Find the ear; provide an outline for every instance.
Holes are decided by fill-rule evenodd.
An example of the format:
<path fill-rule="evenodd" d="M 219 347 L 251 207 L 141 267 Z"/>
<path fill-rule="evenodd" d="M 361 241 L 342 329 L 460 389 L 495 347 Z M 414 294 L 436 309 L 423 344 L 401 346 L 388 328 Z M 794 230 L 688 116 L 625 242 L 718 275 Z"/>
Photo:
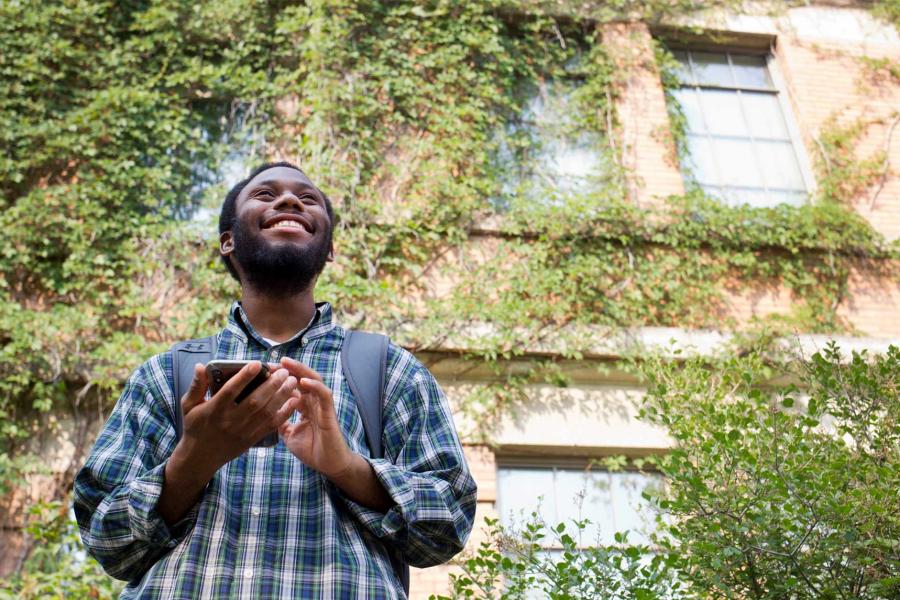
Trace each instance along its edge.
<path fill-rule="evenodd" d="M 335 257 L 333 241 L 330 245 L 328 254 L 326 260 L 328 262 L 333 262 Z"/>
<path fill-rule="evenodd" d="M 234 245 L 233 238 L 231 231 L 224 231 L 220 236 L 220 248 L 219 248 L 221 256 L 228 256 L 232 253 L 234 249 Z"/>

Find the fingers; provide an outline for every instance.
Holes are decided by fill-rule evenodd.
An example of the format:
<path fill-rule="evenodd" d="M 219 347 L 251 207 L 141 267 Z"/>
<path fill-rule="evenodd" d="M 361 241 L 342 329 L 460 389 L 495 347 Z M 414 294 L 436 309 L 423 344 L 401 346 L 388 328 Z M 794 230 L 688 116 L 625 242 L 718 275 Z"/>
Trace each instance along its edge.
<path fill-rule="evenodd" d="M 217 394 L 211 398 L 211 402 L 219 406 L 234 402 L 234 400 L 249 382 L 253 380 L 262 368 L 262 364 L 258 361 L 252 361 L 246 365 L 224 384 Z"/>
<path fill-rule="evenodd" d="M 295 387 L 289 391 L 286 399 L 281 406 L 276 412 L 274 416 L 274 421 L 280 429 L 285 424 L 288 418 L 292 415 L 294 411 L 298 410 L 301 404 L 301 396 L 297 392 Z"/>
<path fill-rule="evenodd" d="M 240 403 L 239 408 L 239 412 L 249 415 L 261 411 L 267 410 L 271 413 L 274 409 L 269 410 L 273 398 L 279 394 L 283 388 L 287 391 L 281 395 L 284 397 L 278 403 L 279 407 L 289 394 L 291 389 L 296 389 L 297 379 L 289 374 L 285 369 L 280 368 L 269 375 L 267 379 L 255 390 Z"/>
<path fill-rule="evenodd" d="M 283 357 L 281 360 L 281 366 L 288 370 L 293 375 L 299 379 L 304 378 L 314 379 L 322 383 L 322 378 L 320 374 L 303 363 L 288 357 Z"/>
<path fill-rule="evenodd" d="M 207 385 L 207 378 L 205 368 L 200 362 L 194 365 L 194 374 L 188 390 L 181 398 L 181 404 L 182 410 L 185 415 L 198 405 L 204 401 Z"/>
<path fill-rule="evenodd" d="M 271 386 L 262 387 L 247 398 L 237 409 L 236 417 L 245 421 L 252 432 L 251 436 L 254 440 L 279 428 L 291 415 L 300 401 L 294 394 L 297 384 L 296 378 L 287 374 L 286 370 L 280 369 L 269 378 L 266 384 L 278 385 L 277 390 L 271 391 Z"/>
<path fill-rule="evenodd" d="M 298 386 L 302 392 L 308 392 L 313 394 L 333 405 L 332 392 L 320 379 L 313 379 L 304 377 L 299 380 L 299 384 Z"/>
<path fill-rule="evenodd" d="M 310 418 L 315 418 L 319 423 L 319 425 L 323 425 L 327 422 L 336 422 L 336 416 L 332 393 L 330 389 L 320 380 L 305 378 L 300 379 L 298 384 L 303 402 L 301 404 L 301 411 Z"/>

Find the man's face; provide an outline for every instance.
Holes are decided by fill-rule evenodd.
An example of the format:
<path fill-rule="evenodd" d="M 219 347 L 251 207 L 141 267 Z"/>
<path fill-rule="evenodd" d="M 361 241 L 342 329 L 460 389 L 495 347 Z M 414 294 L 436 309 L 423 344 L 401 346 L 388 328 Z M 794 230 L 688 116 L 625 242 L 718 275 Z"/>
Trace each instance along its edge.
<path fill-rule="evenodd" d="M 324 266 L 332 257 L 332 226 L 326 208 L 324 196 L 305 175 L 295 169 L 284 167 L 274 167 L 260 173 L 249 182 L 237 197 L 234 227 L 220 236 L 220 252 L 232 260 L 243 285 L 248 285 L 264 295 L 284 297 L 296 294 L 312 285 Z"/>

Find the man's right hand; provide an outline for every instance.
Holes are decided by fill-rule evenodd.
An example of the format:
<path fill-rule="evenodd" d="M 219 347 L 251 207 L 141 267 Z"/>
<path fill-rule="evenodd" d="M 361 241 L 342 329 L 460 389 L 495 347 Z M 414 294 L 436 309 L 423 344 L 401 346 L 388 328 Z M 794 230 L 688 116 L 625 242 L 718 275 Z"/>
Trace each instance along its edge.
<path fill-rule="evenodd" d="M 265 435 L 277 429 L 296 410 L 299 397 L 296 378 L 283 369 L 277 369 L 251 394 L 238 405 L 233 401 L 241 391 L 259 372 L 262 363 L 255 361 L 245 366 L 207 401 L 205 396 L 208 383 L 204 367 L 199 364 L 195 366 L 194 377 L 186 394 L 182 397 L 181 404 L 184 415 L 184 434 L 165 466 L 165 480 L 157 508 L 166 522 L 171 525 L 179 521 L 197 501 L 206 485 L 220 467 L 244 452 Z"/>

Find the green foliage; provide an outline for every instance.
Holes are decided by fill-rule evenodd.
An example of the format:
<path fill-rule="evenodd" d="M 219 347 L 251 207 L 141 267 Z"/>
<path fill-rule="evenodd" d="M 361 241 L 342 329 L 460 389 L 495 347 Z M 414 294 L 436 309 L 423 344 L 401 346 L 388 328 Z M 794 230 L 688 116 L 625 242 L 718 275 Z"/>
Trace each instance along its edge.
<path fill-rule="evenodd" d="M 118 596 L 124 584 L 107 576 L 97 562 L 85 555 L 82 549 L 75 522 L 69 515 L 68 503 L 53 502 L 34 506 L 29 510 L 29 517 L 33 520 L 26 530 L 34 549 L 20 571 L 7 580 L 0 580 L 0 599 L 16 600 L 82 598 L 112 599 Z"/>
<path fill-rule="evenodd" d="M 856 199 L 879 178 L 883 169 L 885 159 L 884 152 L 879 152 L 864 159 L 858 159 L 855 146 L 860 136 L 872 124 L 860 119 L 845 125 L 839 125 L 836 118 L 832 118 L 823 125 L 820 136 L 819 171 L 821 175 L 818 180 L 820 196 L 824 202 L 845 203 Z"/>
<path fill-rule="evenodd" d="M 873 9 L 873 13 L 891 23 L 897 28 L 900 26 L 900 0 L 877 0 L 874 4 Z"/>
<path fill-rule="evenodd" d="M 461 565 L 463 574 L 451 575 L 451 592 L 449 596 L 431 596 L 432 600 L 451 600 L 469 598 L 509 600 L 540 597 L 556 600 L 571 599 L 648 600 L 677 597 L 681 586 L 677 578 L 677 557 L 673 554 L 656 553 L 649 547 L 630 544 L 625 533 L 616 533 L 616 544 L 605 546 L 583 545 L 580 538 L 588 523 L 584 521 L 561 523 L 552 527 L 540 522 L 536 513 L 521 531 L 510 531 L 500 526 L 496 520 L 485 519 L 489 530 L 488 537 Z M 548 541 L 556 548 L 552 554 L 544 549 Z"/>
<path fill-rule="evenodd" d="M 876 58 L 866 56 L 862 56 L 858 58 L 867 71 L 866 75 L 871 79 L 878 83 L 885 82 L 900 83 L 900 64 L 888 57 Z"/>
<path fill-rule="evenodd" d="M 639 365 L 649 390 L 642 403 L 641 418 L 664 428 L 675 444 L 667 454 L 642 460 L 665 475 L 666 485 L 643 492 L 658 510 L 652 547 L 630 544 L 625 533 L 617 533 L 614 546 L 595 545 L 581 537 L 587 522 L 546 525 L 535 515 L 521 531 L 507 529 L 488 519 L 488 538 L 458 563 L 462 573 L 452 576 L 451 598 L 744 598 L 758 600 L 789 599 L 890 599 L 900 594 L 900 448 L 900 349 L 891 346 L 885 355 L 870 357 L 864 352 L 845 357 L 833 342 L 810 358 L 777 356 L 759 349 L 715 358 L 690 357 L 676 362 L 656 356 Z M 609 470 L 621 469 L 624 459 L 615 456 L 603 462 Z"/>
<path fill-rule="evenodd" d="M 62 416 L 73 416 L 76 448 L 85 451 L 90 423 L 107 412 L 129 370 L 173 341 L 214 332 L 237 289 L 217 260 L 212 223 L 192 220 L 199 208 L 218 209 L 228 164 L 246 166 L 265 156 L 292 157 L 333 199 L 341 218 L 336 233 L 338 256 L 318 283 L 318 296 L 333 302 L 348 326 L 384 330 L 414 349 L 436 348 L 448 340 L 460 343 L 473 363 L 488 365 L 499 377 L 461 407 L 486 425 L 519 399 L 528 381 L 565 382 L 551 363 L 508 377 L 500 364 L 552 341 L 567 358 L 579 358 L 590 342 L 582 327 L 602 325 L 720 326 L 727 307 L 723 291 L 786 282 L 798 301 L 797 323 L 811 331 L 846 329 L 836 315 L 851 266 L 897 256 L 871 228 L 838 203 L 768 209 L 722 206 L 692 193 L 652 209 L 627 203 L 613 111 L 622 73 L 600 43 L 594 24 L 630 17 L 653 21 L 735 1 L 625 0 L 573 6 L 536 2 L 533 10 L 507 0 L 404 2 L 317 0 L 301 4 L 240 0 L 200 4 L 183 0 L 72 2 L 4 2 L 0 12 L 0 140 L 0 220 L 5 236 L 0 262 L 0 492 L 19 481 L 29 468 L 25 440 L 58 433 Z M 590 188 L 569 194 L 547 187 L 512 189 L 499 153 L 505 143 L 535 173 L 543 139 L 509 128 L 522 120 L 534 86 L 571 77 L 582 83 L 572 91 L 567 127 L 587 134 L 606 168 Z M 857 171 L 838 165 L 852 182 Z M 558 18 L 561 10 L 586 18 Z"/>
<path fill-rule="evenodd" d="M 678 552 L 683 562 L 683 577 L 693 593 L 712 598 L 895 598 L 900 591 L 900 502 L 896 493 L 900 480 L 900 385 L 900 349 L 892 346 L 884 356 L 870 357 L 864 353 L 845 358 L 833 343 L 807 360 L 784 367 L 757 352 L 715 361 L 690 359 L 681 364 L 653 360 L 644 367 L 649 389 L 641 417 L 666 428 L 676 447 L 655 462 L 670 484 L 654 501 L 670 518 L 656 539 L 663 547 Z M 772 385 L 778 380 L 796 383 Z"/>
<path fill-rule="evenodd" d="M 213 331 L 236 288 L 218 264 L 204 225 L 179 222 L 201 205 L 218 206 L 222 163 L 228 159 L 283 152 L 298 159 L 334 199 L 342 218 L 337 231 L 338 258 L 319 281 L 320 296 L 334 302 L 348 325 L 386 330 L 412 347 L 428 348 L 451 336 L 463 337 L 476 361 L 498 362 L 548 338 L 561 339 L 569 357 L 583 353 L 583 335 L 565 333 L 574 324 L 713 326 L 726 311 L 721 288 L 766 285 L 784 278 L 799 300 L 804 327 L 817 331 L 843 328 L 835 315 L 852 261 L 890 255 L 879 237 L 848 211 L 824 206 L 766 210 L 721 207 L 692 195 L 655 209 L 638 209 L 626 201 L 614 134 L 619 75 L 593 28 L 543 14 L 515 15 L 506 2 L 448 3 L 314 2 L 300 7 L 236 1 L 210 5 L 164 0 L 152 3 L 4 4 L 0 74 L 11 93 L 0 100 L 0 118 L 9 151 L 2 163 L 2 224 L 9 240 L 0 256 L 0 337 L 4 341 L 0 371 L 5 440 L 24 438 L 53 405 L 76 411 L 109 404 L 126 373 L 143 358 L 177 339 Z M 505 127 L 520 120 L 536 81 L 581 79 L 571 96 L 571 126 L 595 136 L 607 172 L 587 191 L 567 195 L 548 189 L 510 193 L 497 158 Z M 606 4 L 602 20 L 646 9 L 661 17 L 686 11 L 688 2 Z M 520 128 L 513 146 L 517 157 L 539 156 L 541 142 Z M 472 339 L 472 316 L 491 325 L 495 334 Z M 424 288 L 436 279 L 454 284 L 434 298 Z M 443 257 L 484 251 L 459 262 Z M 488 237 L 472 237 L 476 229 L 492 230 Z"/>

